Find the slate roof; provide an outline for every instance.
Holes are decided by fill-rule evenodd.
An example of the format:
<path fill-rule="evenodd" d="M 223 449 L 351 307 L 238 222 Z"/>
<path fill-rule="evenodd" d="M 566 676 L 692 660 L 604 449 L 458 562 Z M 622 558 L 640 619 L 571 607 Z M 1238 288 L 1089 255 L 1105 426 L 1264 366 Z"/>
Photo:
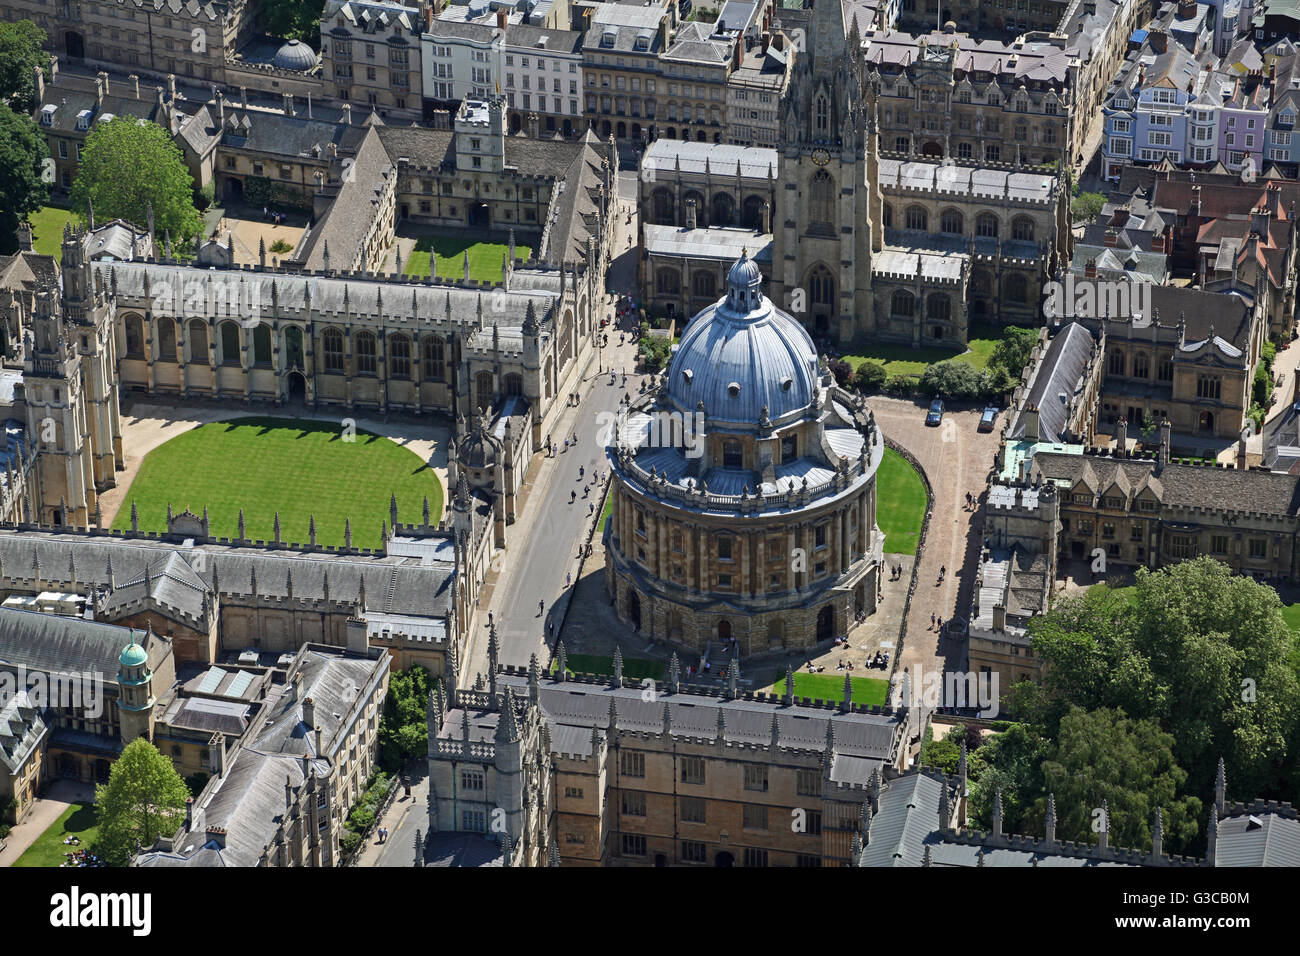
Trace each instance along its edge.
<path fill-rule="evenodd" d="M 333 143 L 341 155 L 354 154 L 369 131 L 365 125 L 309 119 L 304 116 L 288 116 L 281 112 L 266 110 L 243 110 L 227 105 L 225 109 L 225 123 L 222 129 L 222 140 L 227 146 L 279 156 L 296 158 L 319 157 L 324 161 L 327 145 Z"/>
<path fill-rule="evenodd" d="M 1229 815 L 1219 820 L 1214 863 L 1216 867 L 1248 866 L 1253 867 L 1283 866 L 1292 868 L 1300 866 L 1300 824 L 1295 809 L 1289 805 L 1269 804 L 1258 804 L 1251 806 L 1234 805 L 1228 809 Z"/>
<path fill-rule="evenodd" d="M 1030 406 L 1039 407 L 1040 440 L 1050 442 L 1064 441 L 1062 436 L 1067 424 L 1072 401 L 1081 385 L 1083 375 L 1097 343 L 1092 333 L 1079 323 L 1071 322 L 1059 331 L 1051 341 L 1042 359 L 1033 372 L 1028 392 L 1020 407 L 1020 412 L 1008 435 L 1012 440 L 1025 438 L 1024 409 Z M 1066 397 L 1064 402 L 1059 397 L 1063 392 Z"/>
<path fill-rule="evenodd" d="M 125 647 L 134 641 L 144 647 L 149 654 L 151 665 L 170 653 L 171 645 L 167 639 L 154 635 L 151 641 L 145 631 L 77 618 L 18 609 L 0 607 L 0 668 L 25 667 L 28 671 L 64 674 L 92 672 L 103 675 L 105 680 L 115 682 L 119 667 L 118 659 Z"/>

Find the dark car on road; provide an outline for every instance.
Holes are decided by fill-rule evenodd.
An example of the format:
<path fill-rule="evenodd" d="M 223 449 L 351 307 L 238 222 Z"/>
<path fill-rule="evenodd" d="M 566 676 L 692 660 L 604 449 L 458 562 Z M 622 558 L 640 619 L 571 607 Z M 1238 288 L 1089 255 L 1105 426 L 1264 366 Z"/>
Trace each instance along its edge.
<path fill-rule="evenodd" d="M 983 411 L 978 427 L 978 431 L 983 432 L 989 432 L 993 430 L 1000 410 L 994 406 L 987 406 Z"/>
<path fill-rule="evenodd" d="M 941 399 L 935 398 L 931 403 L 925 421 L 926 426 L 937 426 L 941 424 L 944 412 L 944 404 Z"/>

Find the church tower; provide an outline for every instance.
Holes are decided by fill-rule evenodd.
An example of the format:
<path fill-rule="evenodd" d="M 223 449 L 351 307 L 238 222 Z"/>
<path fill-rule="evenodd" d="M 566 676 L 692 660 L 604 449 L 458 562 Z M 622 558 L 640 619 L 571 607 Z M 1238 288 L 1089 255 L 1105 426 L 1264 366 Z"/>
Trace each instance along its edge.
<path fill-rule="evenodd" d="M 879 197 L 876 190 L 875 100 L 865 75 L 856 20 L 846 29 L 842 4 L 835 0 L 815 0 L 803 43 L 796 45 L 794 73 L 781 105 L 783 143 L 773 229 L 772 300 L 796 315 L 812 334 L 847 344 L 874 326 L 871 294 L 871 252 L 880 248 Z"/>

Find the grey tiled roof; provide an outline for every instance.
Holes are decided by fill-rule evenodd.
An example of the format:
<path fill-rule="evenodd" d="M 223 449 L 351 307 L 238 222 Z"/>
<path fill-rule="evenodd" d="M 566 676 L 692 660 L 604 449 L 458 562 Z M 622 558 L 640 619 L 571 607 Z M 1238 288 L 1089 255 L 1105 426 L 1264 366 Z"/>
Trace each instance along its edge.
<path fill-rule="evenodd" d="M 101 674 L 106 680 L 115 682 L 119 667 L 118 657 L 130 642 L 140 643 L 148 651 L 151 664 L 170 653 L 170 642 L 156 635 L 150 642 L 146 632 L 88 620 L 17 609 L 0 608 L 0 668 L 25 667 L 28 671 L 70 674 L 86 672 Z"/>
<path fill-rule="evenodd" d="M 1070 406 L 1096 344 L 1093 334 L 1081 324 L 1071 322 L 1056 334 L 1036 370 L 1020 414 L 1008 435 L 1012 439 L 1024 438 L 1025 426 L 1023 409 L 1031 405 L 1040 409 L 1040 440 L 1053 443 L 1061 441 L 1070 410 Z M 1059 397 L 1063 394 L 1066 398 L 1065 402 Z"/>
<path fill-rule="evenodd" d="M 1219 820 L 1214 863 L 1216 867 L 1248 866 L 1252 867 L 1275 866 L 1300 867 L 1300 822 L 1293 807 L 1275 804 L 1258 804 L 1250 807 L 1235 806 L 1228 809 L 1231 815 Z"/>

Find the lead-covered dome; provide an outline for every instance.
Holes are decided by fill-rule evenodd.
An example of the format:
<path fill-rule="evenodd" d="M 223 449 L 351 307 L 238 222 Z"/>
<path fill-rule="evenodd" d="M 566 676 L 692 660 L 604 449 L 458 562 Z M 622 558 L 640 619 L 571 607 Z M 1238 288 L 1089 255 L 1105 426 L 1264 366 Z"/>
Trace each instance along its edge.
<path fill-rule="evenodd" d="M 282 69 L 299 72 L 309 72 L 315 69 L 318 63 L 318 58 L 315 52 L 308 44 L 296 39 L 291 39 L 279 47 L 272 60 L 273 66 Z"/>
<path fill-rule="evenodd" d="M 818 356 L 813 342 L 801 324 L 762 295 L 760 268 L 745 253 L 729 270 L 727 296 L 699 313 L 687 326 L 668 371 L 669 402 L 682 414 L 696 413 L 702 400 L 708 420 L 757 426 L 766 407 L 767 416 L 773 423 L 812 404 L 818 393 Z"/>

